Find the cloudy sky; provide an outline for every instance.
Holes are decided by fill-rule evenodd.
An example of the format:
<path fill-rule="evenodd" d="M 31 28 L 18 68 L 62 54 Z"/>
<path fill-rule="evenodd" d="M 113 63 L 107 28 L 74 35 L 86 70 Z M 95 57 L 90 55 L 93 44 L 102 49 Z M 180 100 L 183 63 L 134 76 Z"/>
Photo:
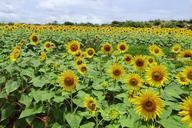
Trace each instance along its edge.
<path fill-rule="evenodd" d="M 0 22 L 14 22 L 37 23 L 47 23 L 56 20 L 61 23 L 65 21 L 80 22 L 105 23 L 110 22 L 114 20 L 124 21 L 125 20 L 144 21 L 156 19 L 162 19 L 166 20 L 173 19 L 192 19 L 192 0 L 0 0 Z"/>

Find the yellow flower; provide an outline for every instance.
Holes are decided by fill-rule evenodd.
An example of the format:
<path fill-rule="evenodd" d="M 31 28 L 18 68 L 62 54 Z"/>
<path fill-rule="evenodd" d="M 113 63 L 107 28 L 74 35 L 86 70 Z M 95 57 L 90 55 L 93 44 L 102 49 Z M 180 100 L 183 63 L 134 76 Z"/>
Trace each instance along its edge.
<path fill-rule="evenodd" d="M 188 50 L 181 51 L 179 54 L 179 57 L 182 58 L 191 58 L 192 56 L 192 50 L 188 49 Z"/>
<path fill-rule="evenodd" d="M 189 84 L 189 80 L 187 78 L 184 74 L 185 73 L 179 72 L 176 76 L 177 81 L 182 85 L 188 85 Z"/>
<path fill-rule="evenodd" d="M 141 95 L 135 98 L 134 102 L 135 106 L 135 108 L 136 112 L 146 120 L 148 121 L 148 120 L 152 119 L 152 120 L 156 119 L 157 116 L 161 116 L 159 115 L 161 114 L 164 107 L 164 104 L 162 99 L 157 95 L 153 92 L 148 90 L 148 91 L 141 93 Z"/>
<path fill-rule="evenodd" d="M 87 73 L 88 69 L 86 65 L 87 64 L 82 64 L 78 66 L 78 72 L 83 75 Z"/>
<path fill-rule="evenodd" d="M 149 66 L 153 65 L 157 65 L 157 63 L 153 57 L 149 56 L 148 55 L 147 59 Z"/>
<path fill-rule="evenodd" d="M 159 46 L 155 45 L 153 45 L 149 47 L 149 49 L 150 53 L 156 56 L 163 56 L 164 54 L 162 50 Z"/>
<path fill-rule="evenodd" d="M 125 62 L 128 64 L 130 64 L 132 59 L 132 56 L 130 54 L 126 54 L 124 57 Z"/>
<path fill-rule="evenodd" d="M 101 48 L 101 51 L 105 54 L 110 54 L 111 53 L 113 49 L 111 44 L 109 43 L 104 43 Z"/>
<path fill-rule="evenodd" d="M 46 59 L 46 53 L 45 52 L 41 52 L 39 56 L 40 60 L 43 61 Z"/>
<path fill-rule="evenodd" d="M 133 89 L 135 90 L 139 89 L 143 82 L 141 78 L 138 74 L 134 73 L 130 74 L 129 73 L 126 79 L 125 78 L 125 83 Z"/>
<path fill-rule="evenodd" d="M 188 66 L 184 68 L 183 73 L 187 79 L 188 79 L 191 84 L 192 80 L 192 66 Z"/>
<path fill-rule="evenodd" d="M 78 66 L 82 64 L 83 64 L 83 60 L 81 58 L 77 58 L 75 61 L 76 65 Z"/>
<path fill-rule="evenodd" d="M 20 48 L 21 47 L 26 44 L 26 41 L 25 40 L 21 40 L 19 43 Z"/>
<path fill-rule="evenodd" d="M 10 55 L 10 60 L 14 62 L 16 61 L 19 56 L 21 52 L 21 47 L 20 46 L 16 46 L 13 50 Z"/>
<path fill-rule="evenodd" d="M 119 42 L 117 46 L 117 50 L 121 53 L 123 53 L 127 51 L 128 49 L 128 45 L 124 42 Z"/>
<path fill-rule="evenodd" d="M 89 97 L 85 97 L 84 102 L 84 107 L 86 107 L 88 111 L 93 112 L 91 113 L 95 113 L 97 108 L 95 107 L 97 107 L 96 102 L 96 101 L 93 97 L 87 96 Z"/>
<path fill-rule="evenodd" d="M 65 71 L 64 72 L 60 74 L 59 78 L 59 82 L 60 84 L 64 89 L 65 90 L 69 92 L 71 92 L 75 90 L 78 82 L 78 80 L 76 76 L 73 71 L 69 70 Z"/>
<path fill-rule="evenodd" d="M 49 43 L 48 41 L 44 43 L 44 47 L 47 52 L 48 50 L 55 47 L 54 43 L 50 42 Z"/>
<path fill-rule="evenodd" d="M 174 53 L 179 53 L 181 50 L 181 46 L 179 44 L 175 44 L 171 47 L 171 51 Z"/>
<path fill-rule="evenodd" d="M 29 38 L 32 44 L 36 46 L 37 44 L 38 46 L 39 40 L 38 36 L 34 33 L 32 34 L 31 34 Z"/>
<path fill-rule="evenodd" d="M 183 101 L 180 105 L 180 109 L 181 109 L 179 113 L 179 115 L 183 117 L 181 120 L 184 124 L 185 123 L 189 124 L 189 127 L 192 127 L 192 97 L 189 97 L 184 100 Z"/>
<path fill-rule="evenodd" d="M 80 49 L 80 43 L 77 41 L 71 41 L 67 44 L 67 48 L 66 46 L 68 53 L 69 53 L 73 55 L 77 54 Z"/>
<path fill-rule="evenodd" d="M 91 58 L 94 56 L 95 52 L 96 51 L 92 48 L 87 48 L 86 51 L 86 57 Z"/>
<path fill-rule="evenodd" d="M 118 79 L 122 78 L 123 74 L 124 76 L 125 71 L 122 65 L 116 63 L 116 64 L 111 65 L 111 67 L 109 69 L 109 75 L 112 76 L 110 77 L 114 79 Z"/>
<path fill-rule="evenodd" d="M 136 55 L 133 59 L 132 64 L 136 70 L 143 70 L 144 71 L 147 66 L 148 62 L 147 64 L 146 57 L 145 56 L 139 55 L 137 57 Z"/>
<path fill-rule="evenodd" d="M 151 67 L 147 69 L 146 74 L 146 79 L 148 83 L 152 86 L 160 87 L 164 85 L 164 83 L 168 81 L 168 73 L 166 67 L 163 65 L 155 65 L 151 66 Z"/>

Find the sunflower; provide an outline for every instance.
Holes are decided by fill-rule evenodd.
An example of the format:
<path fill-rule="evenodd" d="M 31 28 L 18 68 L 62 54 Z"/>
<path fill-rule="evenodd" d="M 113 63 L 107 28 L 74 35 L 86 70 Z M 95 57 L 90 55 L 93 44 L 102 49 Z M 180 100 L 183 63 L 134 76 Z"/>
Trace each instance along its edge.
<path fill-rule="evenodd" d="M 192 56 L 192 50 L 188 49 L 188 50 L 181 51 L 179 55 L 180 58 L 191 58 Z"/>
<path fill-rule="evenodd" d="M 77 58 L 75 61 L 76 65 L 78 66 L 82 64 L 83 64 L 83 60 L 81 58 Z"/>
<path fill-rule="evenodd" d="M 156 56 L 163 56 L 164 54 L 161 48 L 160 47 L 156 45 L 153 45 L 150 47 L 149 48 L 150 53 Z"/>
<path fill-rule="evenodd" d="M 88 108 L 86 109 L 93 113 L 97 112 L 96 111 L 96 106 L 97 108 L 96 101 L 93 97 L 89 96 L 87 97 L 85 97 L 84 102 L 84 107 Z"/>
<path fill-rule="evenodd" d="M 163 65 L 155 65 L 151 66 L 151 67 L 147 69 L 146 74 L 146 78 L 148 83 L 152 86 L 160 87 L 164 85 L 165 81 L 166 83 L 168 79 L 168 75 L 167 68 Z"/>
<path fill-rule="evenodd" d="M 125 62 L 128 64 L 130 64 L 132 59 L 132 56 L 130 54 L 126 54 L 124 57 Z"/>
<path fill-rule="evenodd" d="M 111 109 L 108 114 L 109 119 L 111 120 L 115 120 L 119 119 L 120 115 L 120 113 L 118 109 L 114 107 L 112 108 Z"/>
<path fill-rule="evenodd" d="M 164 104 L 162 99 L 157 95 L 153 92 L 149 90 L 145 92 L 142 92 L 140 96 L 136 97 L 134 101 L 135 107 L 136 112 L 141 116 L 147 121 L 151 119 L 153 120 L 156 119 L 157 116 L 161 116 L 159 115 L 161 114 L 164 107 Z"/>
<path fill-rule="evenodd" d="M 32 44 L 36 46 L 37 44 L 38 46 L 39 40 L 38 36 L 34 33 L 32 34 L 31 34 L 29 38 Z"/>
<path fill-rule="evenodd" d="M 180 105 L 180 109 L 181 109 L 179 113 L 179 115 L 183 117 L 181 120 L 184 124 L 185 123 L 189 124 L 190 127 L 192 127 L 192 97 L 189 97 L 184 100 L 183 101 Z"/>
<path fill-rule="evenodd" d="M 122 65 L 116 63 L 116 64 L 111 65 L 110 69 L 109 67 L 109 72 L 110 76 L 114 79 L 119 79 L 124 75 L 125 71 Z"/>
<path fill-rule="evenodd" d="M 185 76 L 190 82 L 191 84 L 192 80 L 192 66 L 188 66 L 184 68 L 183 73 Z"/>
<path fill-rule="evenodd" d="M 84 58 L 85 55 L 84 52 L 83 52 L 80 50 L 76 52 L 75 55 L 77 58 Z"/>
<path fill-rule="evenodd" d="M 171 51 L 174 53 L 179 53 L 181 50 L 181 46 L 179 44 L 175 44 L 171 47 Z"/>
<path fill-rule="evenodd" d="M 111 53 L 113 49 L 111 44 L 109 43 L 104 43 L 101 48 L 101 51 L 105 54 L 110 54 Z"/>
<path fill-rule="evenodd" d="M 55 47 L 54 43 L 50 42 L 49 43 L 48 41 L 44 43 L 44 47 L 47 52 L 48 50 Z"/>
<path fill-rule="evenodd" d="M 125 78 L 125 83 L 133 89 L 135 90 L 139 89 L 143 82 L 141 78 L 138 74 L 134 73 L 130 74 L 129 73 L 126 79 Z"/>
<path fill-rule="evenodd" d="M 67 48 L 66 46 L 68 53 L 69 53 L 73 55 L 76 55 L 80 49 L 80 43 L 79 42 L 74 40 L 75 41 L 71 41 L 67 44 Z"/>
<path fill-rule="evenodd" d="M 9 56 L 11 61 L 15 62 L 20 55 L 21 51 L 21 47 L 20 46 L 16 46 L 10 54 L 10 56 Z"/>
<path fill-rule="evenodd" d="M 45 52 L 41 52 L 39 56 L 39 58 L 42 62 L 43 61 L 46 59 L 46 53 Z"/>
<path fill-rule="evenodd" d="M 26 44 L 26 41 L 25 40 L 21 40 L 19 43 L 20 48 L 21 47 Z"/>
<path fill-rule="evenodd" d="M 128 45 L 124 42 L 119 42 L 117 45 L 117 50 L 121 53 L 123 53 L 127 51 L 128 49 Z"/>
<path fill-rule="evenodd" d="M 184 74 L 183 72 L 179 72 L 176 76 L 177 81 L 182 85 L 188 85 L 189 84 L 189 80 L 187 78 Z"/>
<path fill-rule="evenodd" d="M 133 59 L 132 64 L 135 68 L 135 69 L 140 70 L 146 70 L 144 69 L 148 66 L 147 65 L 146 57 L 141 55 L 137 55 L 139 56 L 135 56 Z"/>
<path fill-rule="evenodd" d="M 153 65 L 157 65 L 157 63 L 153 57 L 149 56 L 148 55 L 147 59 L 149 66 Z"/>
<path fill-rule="evenodd" d="M 94 56 L 95 52 L 96 51 L 92 48 L 87 48 L 86 51 L 86 57 L 91 58 Z"/>
<path fill-rule="evenodd" d="M 88 69 L 86 65 L 87 64 L 82 64 L 78 66 L 78 72 L 83 75 L 87 73 Z"/>
<path fill-rule="evenodd" d="M 75 90 L 76 88 L 76 86 L 78 82 L 78 80 L 76 76 L 73 71 L 69 70 L 65 71 L 64 72 L 60 74 L 59 78 L 59 82 L 60 84 L 64 89 L 65 90 L 69 92 L 71 92 Z"/>

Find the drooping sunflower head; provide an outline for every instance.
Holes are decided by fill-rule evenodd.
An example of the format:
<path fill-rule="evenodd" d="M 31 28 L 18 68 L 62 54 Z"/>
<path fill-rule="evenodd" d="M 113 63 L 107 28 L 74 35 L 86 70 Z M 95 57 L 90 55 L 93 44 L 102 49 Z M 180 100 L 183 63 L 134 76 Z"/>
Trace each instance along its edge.
<path fill-rule="evenodd" d="M 128 54 L 127 53 L 124 57 L 125 62 L 128 64 L 130 64 L 133 57 L 131 56 L 133 55 Z"/>
<path fill-rule="evenodd" d="M 183 71 L 184 76 L 190 81 L 191 84 L 192 80 L 192 66 L 188 66 L 184 68 Z"/>
<path fill-rule="evenodd" d="M 101 51 L 105 54 L 110 54 L 111 53 L 113 49 L 111 44 L 109 43 L 104 43 L 101 48 Z"/>
<path fill-rule="evenodd" d="M 192 97 L 189 97 L 184 100 L 183 101 L 180 105 L 180 109 L 181 109 L 179 113 L 179 115 L 183 117 L 181 120 L 183 123 L 187 123 L 191 128 L 192 126 Z"/>
<path fill-rule="evenodd" d="M 168 73 L 167 68 L 163 65 L 154 65 L 150 67 L 149 67 L 146 72 L 146 78 L 147 82 L 149 85 L 159 87 L 164 86 L 164 85 L 168 80 Z"/>
<path fill-rule="evenodd" d="M 149 90 L 148 91 L 141 93 L 141 95 L 135 98 L 134 103 L 135 104 L 135 108 L 136 112 L 146 120 L 147 120 L 147 121 L 152 119 L 152 120 L 156 119 L 157 116 L 160 116 L 161 112 L 162 113 L 164 106 L 163 100 L 156 94 L 153 92 Z"/>
<path fill-rule="evenodd" d="M 21 51 L 21 47 L 20 46 L 16 46 L 10 54 L 9 56 L 11 61 L 15 62 L 18 58 L 20 55 Z"/>
<path fill-rule="evenodd" d="M 93 112 L 91 113 L 95 113 L 97 109 L 97 106 L 96 101 L 93 97 L 89 96 L 87 97 L 85 97 L 84 102 L 84 107 L 86 107 L 88 111 Z"/>
<path fill-rule="evenodd" d="M 136 90 L 139 89 L 143 82 L 143 81 L 139 75 L 135 73 L 131 73 L 133 74 L 128 74 L 127 79 L 126 77 L 125 82 L 129 87 L 132 87 L 130 88 Z"/>
<path fill-rule="evenodd" d="M 179 53 L 181 50 L 181 45 L 177 44 L 175 44 L 171 47 L 171 51 L 174 53 Z"/>
<path fill-rule="evenodd" d="M 145 67 L 146 69 L 148 62 L 147 64 L 146 57 L 141 55 L 138 55 L 134 57 L 132 63 L 132 64 L 136 70 L 145 70 Z"/>
<path fill-rule="evenodd" d="M 46 58 L 46 53 L 45 52 L 41 52 L 39 56 L 40 61 L 44 61 Z"/>
<path fill-rule="evenodd" d="M 110 77 L 114 79 L 118 79 L 122 78 L 123 74 L 124 76 L 125 71 L 122 65 L 116 63 L 116 64 L 111 65 L 109 69 L 109 75 L 112 76 Z"/>
<path fill-rule="evenodd" d="M 78 66 L 78 72 L 83 75 L 87 73 L 88 69 L 86 64 L 82 64 Z"/>
<path fill-rule="evenodd" d="M 87 48 L 86 51 L 86 57 L 91 58 L 94 56 L 95 52 L 96 51 L 92 48 Z"/>
<path fill-rule="evenodd" d="M 128 49 L 128 45 L 124 42 L 119 42 L 117 45 L 117 50 L 121 53 L 123 53 L 127 51 Z"/>
<path fill-rule="evenodd" d="M 181 51 L 179 55 L 180 58 L 192 58 L 192 50 L 188 49 L 188 50 Z"/>
<path fill-rule="evenodd" d="M 32 44 L 36 46 L 37 44 L 38 46 L 39 40 L 38 34 L 37 36 L 34 32 L 33 34 L 31 34 L 29 38 Z"/>
<path fill-rule="evenodd" d="M 60 84 L 64 89 L 65 90 L 69 92 L 71 92 L 75 90 L 78 82 L 78 80 L 76 76 L 73 71 L 69 70 L 65 71 L 64 72 L 60 74 L 59 78 L 59 82 Z"/>
<path fill-rule="evenodd" d="M 188 85 L 189 84 L 189 80 L 187 78 L 184 74 L 183 72 L 179 72 L 176 76 L 177 81 L 182 85 Z"/>
<path fill-rule="evenodd" d="M 78 41 L 72 40 L 74 41 L 70 41 L 67 45 L 67 52 L 73 55 L 75 55 L 77 52 L 78 54 L 78 52 L 80 49 L 80 43 Z"/>

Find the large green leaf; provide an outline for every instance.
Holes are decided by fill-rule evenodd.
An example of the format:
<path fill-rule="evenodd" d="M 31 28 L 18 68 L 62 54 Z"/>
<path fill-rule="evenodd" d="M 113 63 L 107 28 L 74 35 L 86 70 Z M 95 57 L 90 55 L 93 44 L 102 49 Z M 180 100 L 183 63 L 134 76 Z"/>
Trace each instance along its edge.
<path fill-rule="evenodd" d="M 7 95 L 8 94 L 18 89 L 20 85 L 20 83 L 16 81 L 10 80 L 8 81 L 7 82 L 5 87 L 6 91 Z"/>
<path fill-rule="evenodd" d="M 75 113 L 65 113 L 67 114 L 63 113 L 65 114 L 64 117 L 69 125 L 70 125 L 71 128 L 79 128 L 82 118 L 79 114 Z"/>

